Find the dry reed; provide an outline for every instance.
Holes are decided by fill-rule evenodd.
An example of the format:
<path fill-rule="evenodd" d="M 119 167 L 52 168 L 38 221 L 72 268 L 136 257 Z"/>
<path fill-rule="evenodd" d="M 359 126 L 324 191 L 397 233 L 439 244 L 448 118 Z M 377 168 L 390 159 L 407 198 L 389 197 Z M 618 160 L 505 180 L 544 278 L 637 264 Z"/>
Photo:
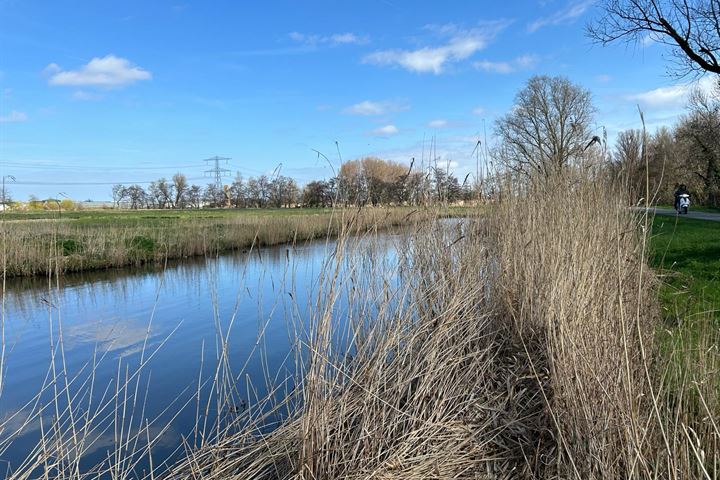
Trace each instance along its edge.
<path fill-rule="evenodd" d="M 246 411 L 208 425 L 199 423 L 178 464 L 155 465 L 148 478 L 239 479 L 576 478 L 716 478 L 720 463 L 717 328 L 699 318 L 705 336 L 679 335 L 661 342 L 654 276 L 645 263 L 649 221 L 624 206 L 620 191 L 604 180 L 571 174 L 548 182 L 505 186 L 502 204 L 486 219 L 465 220 L 454 226 L 425 221 L 414 224 L 412 238 L 398 246 L 396 262 L 383 256 L 376 237 L 357 213 L 342 212 L 334 218 L 338 236 L 319 279 L 322 289 L 306 307 L 295 303 L 291 319 L 296 341 L 294 375 L 269 384 L 270 396 L 253 401 Z M 141 476 L 133 467 L 142 458 L 151 458 L 153 438 L 141 411 L 132 416 L 125 410 L 138 391 L 133 374 L 119 375 L 113 406 L 96 412 L 127 412 L 104 423 L 121 432 L 115 454 L 88 476 L 103 472 L 117 479 Z M 41 467 L 58 478 L 84 478 L 76 465 L 89 420 L 78 420 L 79 411 L 60 411 L 42 443 L 13 478 L 26 478 Z M 226 341 L 221 337 L 213 391 L 218 411 L 237 408 L 236 372 L 230 371 Z"/>

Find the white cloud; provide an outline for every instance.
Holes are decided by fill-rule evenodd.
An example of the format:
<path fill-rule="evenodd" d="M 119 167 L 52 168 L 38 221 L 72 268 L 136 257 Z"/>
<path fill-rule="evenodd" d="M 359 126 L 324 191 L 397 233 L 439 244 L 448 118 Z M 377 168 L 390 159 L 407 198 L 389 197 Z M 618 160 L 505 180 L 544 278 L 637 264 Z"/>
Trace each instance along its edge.
<path fill-rule="evenodd" d="M 473 109 L 472 113 L 476 115 L 482 115 L 485 113 L 485 109 L 482 107 L 475 107 L 477 108 Z"/>
<path fill-rule="evenodd" d="M 488 72 L 495 73 L 507 74 L 522 70 L 531 68 L 536 65 L 539 59 L 536 55 L 523 55 L 512 60 L 504 62 L 494 62 L 485 60 L 479 61 L 474 63 L 475 68 Z"/>
<path fill-rule="evenodd" d="M 607 83 L 611 81 L 612 79 L 612 77 L 610 75 L 606 74 L 595 75 L 595 80 L 601 83 Z"/>
<path fill-rule="evenodd" d="M 596 0 L 571 0 L 569 4 L 564 8 L 549 16 L 537 19 L 529 24 L 527 28 L 528 32 L 532 33 L 546 26 L 555 26 L 563 24 L 571 23 L 583 15 L 593 4 Z"/>
<path fill-rule="evenodd" d="M 434 120 L 429 122 L 428 125 L 429 128 L 443 128 L 447 126 L 448 126 L 448 121 L 443 119 L 437 119 L 439 120 Z"/>
<path fill-rule="evenodd" d="M 359 45 L 368 43 L 369 39 L 364 36 L 359 36 L 355 34 L 351 33 L 344 33 L 342 34 L 335 34 L 330 37 L 332 41 L 337 44 L 354 44 Z"/>
<path fill-rule="evenodd" d="M 102 95 L 95 93 L 80 90 L 76 91 L 72 94 L 72 99 L 83 101 L 91 101 L 98 100 L 102 99 Z"/>
<path fill-rule="evenodd" d="M 395 125 L 389 124 L 374 130 L 373 130 L 372 134 L 376 136 L 390 136 L 395 135 L 399 133 L 399 129 Z"/>
<path fill-rule="evenodd" d="M 13 110 L 9 114 L 4 116 L 0 116 L 0 123 L 19 123 L 27 121 L 28 117 L 26 113 Z"/>
<path fill-rule="evenodd" d="M 382 115 L 407 110 L 409 107 L 404 103 L 393 101 L 386 101 L 378 102 L 366 100 L 350 106 L 343 110 L 348 114 L 371 116 L 376 115 Z"/>
<path fill-rule="evenodd" d="M 350 44 L 355 45 L 361 45 L 366 44 L 370 41 L 368 37 L 349 32 L 332 34 L 326 36 L 314 34 L 305 34 L 298 32 L 291 32 L 289 35 L 290 39 L 296 42 L 309 46 L 317 46 L 323 44 L 335 46 L 338 45 L 346 45 Z"/>
<path fill-rule="evenodd" d="M 61 69 L 59 65 L 55 63 L 51 63 L 45 67 L 42 72 L 45 75 L 52 75 L 61 71 Z"/>
<path fill-rule="evenodd" d="M 151 73 L 132 64 L 126 59 L 112 55 L 108 55 L 101 58 L 94 58 L 87 64 L 76 70 L 63 70 L 56 64 L 52 63 L 45 68 L 44 72 L 51 75 L 49 81 L 50 85 L 73 86 L 86 86 L 110 88 L 127 86 L 142 80 L 148 80 L 152 78 Z"/>
<path fill-rule="evenodd" d="M 696 88 L 708 93 L 712 92 L 714 88 L 716 80 L 709 76 L 700 79 L 699 81 L 659 88 L 626 96 L 626 99 L 637 102 L 642 106 L 654 108 L 672 108 L 684 106 L 687 102 L 689 94 Z"/>
<path fill-rule="evenodd" d="M 433 47 L 426 47 L 414 50 L 393 49 L 374 52 L 364 57 L 362 62 L 385 66 L 399 66 L 412 72 L 441 74 L 448 64 L 457 63 L 470 57 L 477 52 L 485 48 L 490 41 L 503 29 L 509 24 L 504 21 L 485 23 L 479 27 L 467 30 L 460 29 L 453 25 L 437 26 L 426 27 L 448 40 L 442 45 Z"/>

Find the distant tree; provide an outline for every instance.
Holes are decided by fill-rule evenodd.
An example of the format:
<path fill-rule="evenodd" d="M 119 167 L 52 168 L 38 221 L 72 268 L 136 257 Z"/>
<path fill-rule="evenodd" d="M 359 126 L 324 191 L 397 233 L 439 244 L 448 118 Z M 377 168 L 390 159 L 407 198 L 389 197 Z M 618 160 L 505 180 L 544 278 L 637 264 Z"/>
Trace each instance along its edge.
<path fill-rule="evenodd" d="M 174 191 L 174 195 L 173 204 L 175 208 L 183 208 L 187 200 L 186 198 L 188 187 L 187 179 L 185 175 L 179 172 L 172 177 L 173 182 L 172 189 Z"/>
<path fill-rule="evenodd" d="M 590 37 L 604 45 L 619 40 L 641 42 L 647 39 L 670 46 L 676 61 L 673 71 L 682 76 L 692 73 L 711 72 L 720 75 L 720 3 L 716 0 L 602 0 L 599 5 L 605 14 L 589 25 L 587 30 Z"/>
<path fill-rule="evenodd" d="M 165 178 L 161 178 L 156 182 L 157 188 L 160 194 L 160 208 L 173 208 L 173 201 L 174 195 L 173 188 L 172 184 L 168 183 Z"/>
<path fill-rule="evenodd" d="M 343 163 L 338 176 L 339 200 L 346 205 L 350 204 L 363 205 L 368 202 L 374 205 L 404 202 L 405 188 L 405 183 L 408 177 L 408 167 L 403 164 L 374 157 L 367 157 L 361 159 L 353 160 Z"/>
<path fill-rule="evenodd" d="M 117 184 L 112 187 L 112 196 L 115 207 L 119 208 L 121 203 L 127 196 L 127 190 L 125 186 L 121 184 Z"/>
<path fill-rule="evenodd" d="M 225 206 L 226 197 L 225 192 L 216 185 L 211 183 L 206 186 L 203 196 L 203 201 L 206 206 L 213 207 L 221 207 Z"/>
<path fill-rule="evenodd" d="M 630 190 L 631 194 L 635 201 L 640 193 L 645 191 L 645 182 L 643 154 L 644 143 L 642 131 L 635 129 L 631 129 L 620 132 L 617 137 L 612 167 L 615 174 Z"/>
<path fill-rule="evenodd" d="M 188 188 L 187 195 L 187 201 L 192 208 L 200 208 L 202 202 L 203 194 L 201 187 L 193 184 Z"/>
<path fill-rule="evenodd" d="M 582 153 L 589 139 L 590 127 L 594 112 L 589 91 L 561 77 L 536 76 L 529 79 L 524 88 L 517 93 L 512 110 L 496 122 L 495 131 L 501 143 L 498 158 L 506 167 L 515 172 L 530 176 L 548 177 L 560 171 Z"/>
<path fill-rule="evenodd" d="M 693 176 L 691 171 L 678 161 L 680 152 L 673 132 L 666 127 L 660 127 L 655 133 L 648 138 L 647 153 L 647 167 L 641 160 L 641 177 L 645 177 L 645 172 L 647 168 L 647 179 L 649 183 L 649 190 L 651 197 L 657 195 L 656 200 L 665 203 L 674 203 L 674 183 L 682 183 L 695 188 L 694 183 L 698 181 Z M 636 199 L 644 197 L 645 191 L 641 189 L 640 194 L 636 195 Z M 639 185 L 644 186 L 644 182 Z"/>
<path fill-rule="evenodd" d="M 696 90 L 691 97 L 689 114 L 680 121 L 676 129 L 676 136 L 685 162 L 682 166 L 697 179 L 701 200 L 711 206 L 720 206 L 720 144 L 718 140 L 720 136 L 720 94 L 711 96 Z"/>
<path fill-rule="evenodd" d="M 148 206 L 149 202 L 148 196 L 143 188 L 139 185 L 135 184 L 130 186 L 126 188 L 126 195 L 130 203 L 130 208 L 135 209 L 142 208 Z"/>
<path fill-rule="evenodd" d="M 338 177 L 339 199 L 345 206 L 352 205 L 362 205 L 366 203 L 367 199 L 367 190 L 365 187 L 365 181 L 361 162 L 358 160 L 346 161 L 341 165 Z"/>
<path fill-rule="evenodd" d="M 252 177 L 248 179 L 246 189 L 246 198 L 247 206 L 257 208 L 261 207 L 261 197 L 260 188 L 257 179 Z"/>
<path fill-rule="evenodd" d="M 433 186 L 436 200 L 442 203 L 452 203 L 456 202 L 462 198 L 463 191 L 458 179 L 446 169 L 438 167 L 432 168 Z"/>
<path fill-rule="evenodd" d="M 410 205 L 418 205 L 422 203 L 424 199 L 425 193 L 430 190 L 426 182 L 426 175 L 421 172 L 411 172 L 405 180 L 406 200 Z"/>
<path fill-rule="evenodd" d="M 147 194 L 147 198 L 148 208 L 164 208 L 164 201 L 163 203 L 164 196 L 160 189 L 157 181 L 152 181 L 148 187 Z"/>
<path fill-rule="evenodd" d="M 259 207 L 264 208 L 267 204 L 269 199 L 270 189 L 270 181 L 266 175 L 262 175 L 257 178 L 257 183 L 258 199 Z"/>
<path fill-rule="evenodd" d="M 280 175 L 269 182 L 268 189 L 268 200 L 273 207 L 278 208 L 294 205 L 296 203 L 299 190 L 295 181 L 291 178 Z"/>
<path fill-rule="evenodd" d="M 303 188 L 302 197 L 302 204 L 306 207 L 327 207 L 332 205 L 332 195 L 331 188 L 328 182 L 320 180 L 310 182 Z"/>
<path fill-rule="evenodd" d="M 228 191 L 230 198 L 231 205 L 236 208 L 240 208 L 245 206 L 245 199 L 246 191 L 245 186 L 242 175 L 238 171 Z"/>

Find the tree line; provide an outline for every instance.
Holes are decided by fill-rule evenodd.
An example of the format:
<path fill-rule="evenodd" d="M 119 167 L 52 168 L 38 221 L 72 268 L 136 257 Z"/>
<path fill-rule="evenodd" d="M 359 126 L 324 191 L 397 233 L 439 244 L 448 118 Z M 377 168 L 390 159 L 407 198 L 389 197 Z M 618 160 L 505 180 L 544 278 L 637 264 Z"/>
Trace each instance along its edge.
<path fill-rule="evenodd" d="M 494 161 L 507 173 L 531 182 L 541 181 L 568 168 L 592 169 L 608 172 L 613 179 L 626 185 L 635 202 L 650 194 L 650 199 L 662 203 L 672 203 L 677 184 L 685 184 L 691 192 L 695 203 L 718 207 L 720 203 L 720 94 L 720 84 L 716 76 L 714 90 L 710 92 L 697 89 L 690 95 L 686 113 L 671 127 L 662 127 L 650 135 L 640 128 L 619 131 L 614 148 L 608 148 L 605 129 L 595 125 L 595 108 L 589 91 L 563 77 L 535 76 L 516 95 L 514 107 L 496 122 L 495 129 L 497 144 L 492 153 Z M 642 126 L 642 116 L 638 115 L 638 127 Z"/>
<path fill-rule="evenodd" d="M 449 169 L 436 166 L 420 171 L 413 170 L 413 161 L 410 166 L 374 157 L 368 157 L 343 163 L 337 175 L 327 180 L 316 180 L 309 182 L 301 188 L 294 179 L 281 175 L 271 177 L 263 175 L 246 179 L 238 172 L 231 183 L 219 188 L 214 182 L 203 187 L 188 183 L 185 174 L 177 173 L 169 180 L 162 178 L 152 182 L 145 188 L 138 184 L 128 185 L 117 184 L 112 187 L 113 201 L 116 207 L 167 209 L 199 208 L 203 207 L 264 208 L 317 207 L 380 205 L 415 205 L 440 202 L 445 203 L 454 203 L 475 198 L 481 193 L 477 185 L 471 185 L 466 177 L 462 183 Z"/>
<path fill-rule="evenodd" d="M 697 90 L 691 94 L 687 112 L 672 128 L 662 127 L 652 134 L 645 134 L 641 129 L 631 129 L 620 132 L 612 159 L 612 168 L 616 175 L 626 178 L 630 189 L 638 197 L 644 195 L 647 182 L 650 192 L 662 203 L 673 203 L 673 193 L 677 184 L 685 184 L 693 196 L 693 202 L 710 206 L 720 207 L 720 88 L 716 85 L 714 94 Z"/>

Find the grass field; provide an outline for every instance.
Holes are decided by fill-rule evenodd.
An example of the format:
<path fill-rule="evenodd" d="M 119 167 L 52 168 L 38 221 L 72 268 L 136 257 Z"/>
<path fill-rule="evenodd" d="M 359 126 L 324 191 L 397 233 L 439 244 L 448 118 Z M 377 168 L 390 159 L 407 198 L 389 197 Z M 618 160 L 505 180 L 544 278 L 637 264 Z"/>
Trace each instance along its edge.
<path fill-rule="evenodd" d="M 219 252 L 256 246 L 267 246 L 332 236 L 347 228 L 359 232 L 369 229 L 380 229 L 413 221 L 428 215 L 455 216 L 467 216 L 472 209 L 460 207 L 427 209 L 407 207 L 380 208 L 367 207 L 360 209 L 288 209 L 138 210 L 102 210 L 61 212 L 53 211 L 31 212 L 7 212 L 0 217 L 2 228 L 2 261 L 7 276 L 27 276 L 118 267 L 202 255 L 215 255 Z"/>
<path fill-rule="evenodd" d="M 693 211 L 713 213 L 720 213 L 720 208 L 716 207 L 710 207 L 695 205 L 691 205 L 689 210 Z M 662 205 L 657 205 L 658 208 L 670 209 L 674 209 L 674 206 L 669 204 L 664 204 Z"/>
<path fill-rule="evenodd" d="M 121 222 L 134 224 L 141 223 L 149 225 L 154 224 L 164 224 L 187 220 L 202 219 L 258 218 L 262 217 L 271 218 L 329 214 L 334 210 L 330 208 L 270 208 L 256 209 L 188 209 L 180 210 L 162 209 L 140 209 L 136 210 L 122 209 L 106 209 L 78 210 L 58 212 L 57 210 L 29 211 L 10 211 L 0 214 L 0 219 L 11 222 L 37 220 L 70 221 L 80 224 L 117 224 Z M 472 207 L 452 206 L 443 210 L 449 216 L 465 216 L 476 209 Z M 410 212 L 418 209 L 414 207 L 387 207 L 380 210 L 397 212 L 402 211 Z"/>
<path fill-rule="evenodd" d="M 715 318 L 720 318 L 720 242 L 720 223 L 680 217 L 658 216 L 654 218 L 650 260 L 652 266 L 658 270 L 663 281 L 660 290 L 660 297 L 665 317 L 675 323 L 679 319 L 705 312 L 714 311 Z"/>

